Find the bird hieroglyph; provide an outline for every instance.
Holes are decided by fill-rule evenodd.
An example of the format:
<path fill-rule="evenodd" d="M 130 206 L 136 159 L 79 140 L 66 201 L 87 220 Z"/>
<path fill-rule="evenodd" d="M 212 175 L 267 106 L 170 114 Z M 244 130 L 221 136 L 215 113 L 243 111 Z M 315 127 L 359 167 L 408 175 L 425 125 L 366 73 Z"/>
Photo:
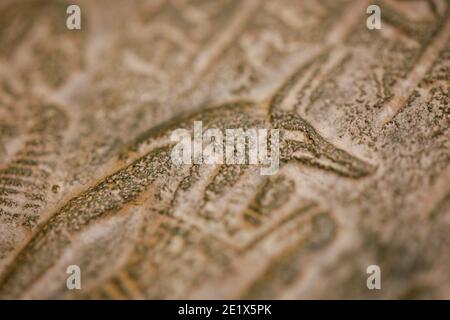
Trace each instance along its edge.
<path fill-rule="evenodd" d="M 449 297 L 447 244 L 450 208 L 449 81 L 449 2 L 444 0 L 414 1 L 382 1 L 382 30 L 367 30 L 365 22 L 368 1 L 265 1 L 197 1 L 77 1 L 83 16 L 81 30 L 66 30 L 66 3 L 57 1 L 6 1 L 0 5 L 0 246 L 0 298 L 102 299 L 193 298 L 368 298 Z M 263 176 L 255 165 L 173 165 L 171 133 L 180 128 L 191 130 L 195 121 L 202 121 L 204 129 L 262 128 L 280 130 L 280 168 L 275 175 Z M 371 291 L 366 288 L 366 267 L 379 264 L 383 274 L 383 290 Z M 67 266 L 79 265 L 83 279 L 81 291 L 66 288 Z"/>

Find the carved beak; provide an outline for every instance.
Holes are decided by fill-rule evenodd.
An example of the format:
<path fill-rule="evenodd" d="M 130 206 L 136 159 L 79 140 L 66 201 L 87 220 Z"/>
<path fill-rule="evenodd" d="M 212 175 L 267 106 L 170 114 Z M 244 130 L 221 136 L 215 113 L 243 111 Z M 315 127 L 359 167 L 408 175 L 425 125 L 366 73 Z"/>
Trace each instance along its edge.
<path fill-rule="evenodd" d="M 343 150 L 336 147 L 327 141 L 307 122 L 298 115 L 290 112 L 288 113 L 283 112 L 274 114 L 272 120 L 274 127 L 281 129 L 281 160 L 286 161 L 293 160 L 334 172 L 340 175 L 348 177 L 357 178 L 363 177 L 372 173 L 376 170 L 375 166 L 350 154 Z"/>

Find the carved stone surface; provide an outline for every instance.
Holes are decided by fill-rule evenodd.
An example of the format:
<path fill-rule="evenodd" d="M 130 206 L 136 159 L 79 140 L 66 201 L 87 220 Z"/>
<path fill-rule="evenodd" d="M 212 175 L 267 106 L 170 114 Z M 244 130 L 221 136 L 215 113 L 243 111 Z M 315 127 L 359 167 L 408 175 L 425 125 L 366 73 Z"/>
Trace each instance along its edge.
<path fill-rule="evenodd" d="M 66 2 L 44 1 L 2 1 L 0 5 L 0 298 L 91 299 L 218 298 L 278 299 L 327 298 L 450 298 L 450 103 L 450 0 L 378 1 L 382 14 L 382 30 L 366 29 L 366 9 L 371 1 L 329 0 L 301 0 L 73 1 L 82 9 L 82 30 L 66 29 Z M 281 160 L 279 173 L 263 177 L 253 165 L 172 165 L 170 133 L 179 128 L 190 128 L 199 119 L 205 128 L 276 128 L 280 130 Z M 82 290 L 66 289 L 66 267 L 75 264 L 82 269 Z M 382 290 L 368 290 L 366 268 L 374 263 L 382 268 Z"/>

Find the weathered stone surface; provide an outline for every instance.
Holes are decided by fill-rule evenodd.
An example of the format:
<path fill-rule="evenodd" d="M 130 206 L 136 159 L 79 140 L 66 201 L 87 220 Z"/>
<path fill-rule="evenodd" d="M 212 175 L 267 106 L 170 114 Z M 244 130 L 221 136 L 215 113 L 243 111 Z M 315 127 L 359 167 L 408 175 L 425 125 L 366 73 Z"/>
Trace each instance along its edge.
<path fill-rule="evenodd" d="M 82 31 L 65 29 L 67 3 L 60 1 L 3 1 L 0 5 L 0 298 L 129 298 L 450 298 L 450 105 L 450 2 L 446 0 L 400 1 L 378 1 L 382 11 L 382 30 L 367 30 L 366 23 L 368 1 L 316 0 L 86 1 L 78 1 L 82 15 Z M 202 120 L 204 127 L 228 128 L 278 128 L 281 132 L 281 168 L 275 176 L 261 176 L 253 165 L 196 165 L 177 167 L 170 162 L 171 132 L 178 128 L 192 128 L 194 120 Z M 82 271 L 82 291 L 66 289 L 67 265 L 78 264 Z M 382 270 L 382 290 L 366 289 L 366 268 L 375 263 Z"/>

